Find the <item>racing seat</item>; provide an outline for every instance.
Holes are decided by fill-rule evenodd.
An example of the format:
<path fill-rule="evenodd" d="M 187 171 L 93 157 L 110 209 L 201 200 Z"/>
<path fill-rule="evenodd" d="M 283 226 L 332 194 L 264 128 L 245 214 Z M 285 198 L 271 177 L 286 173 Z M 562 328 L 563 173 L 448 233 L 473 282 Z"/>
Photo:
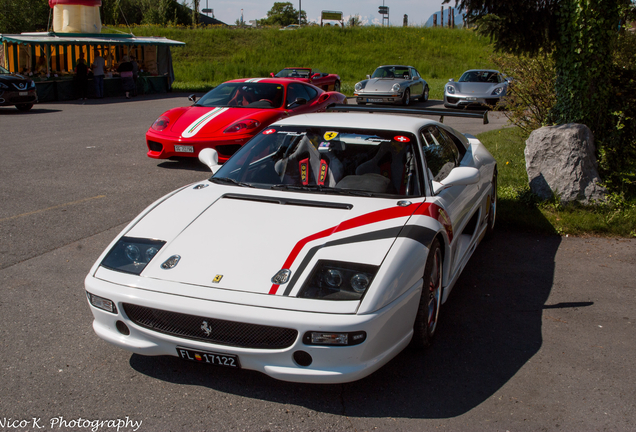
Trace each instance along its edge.
<path fill-rule="evenodd" d="M 393 143 L 382 143 L 375 156 L 371 159 L 359 165 L 356 170 L 356 175 L 375 174 L 381 175 L 389 180 L 390 184 L 387 190 L 388 194 L 396 192 L 404 193 L 408 173 L 413 160 L 408 158 L 405 145 L 401 148 L 396 148 Z"/>
<path fill-rule="evenodd" d="M 245 106 L 255 101 L 255 96 L 253 93 L 242 88 L 239 88 L 234 96 L 228 103 L 229 106 Z"/>
<path fill-rule="evenodd" d="M 280 177 L 283 184 L 304 185 L 316 185 L 321 184 L 319 181 L 319 175 L 322 164 L 320 154 L 308 138 L 304 136 L 291 155 L 276 162 L 275 166 L 275 170 Z M 326 183 L 323 179 L 322 184 Z"/>

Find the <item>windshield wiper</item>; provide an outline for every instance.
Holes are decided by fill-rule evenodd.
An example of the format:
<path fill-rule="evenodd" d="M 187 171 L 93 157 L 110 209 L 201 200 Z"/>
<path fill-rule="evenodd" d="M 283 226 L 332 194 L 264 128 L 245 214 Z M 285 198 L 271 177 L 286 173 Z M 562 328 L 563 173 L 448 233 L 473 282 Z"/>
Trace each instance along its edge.
<path fill-rule="evenodd" d="M 304 186 L 294 185 L 279 184 L 271 186 L 271 189 L 278 190 L 304 191 L 315 192 L 321 192 L 325 193 L 342 195 L 365 196 L 369 197 L 374 196 L 372 193 L 364 191 L 357 190 L 328 187 L 317 185 L 302 185 Z"/>
<path fill-rule="evenodd" d="M 220 184 L 229 184 L 243 187 L 247 187 L 254 188 L 255 186 L 249 183 L 241 182 L 238 181 L 230 178 L 224 177 L 213 177 L 209 179 L 209 180 L 215 183 Z"/>

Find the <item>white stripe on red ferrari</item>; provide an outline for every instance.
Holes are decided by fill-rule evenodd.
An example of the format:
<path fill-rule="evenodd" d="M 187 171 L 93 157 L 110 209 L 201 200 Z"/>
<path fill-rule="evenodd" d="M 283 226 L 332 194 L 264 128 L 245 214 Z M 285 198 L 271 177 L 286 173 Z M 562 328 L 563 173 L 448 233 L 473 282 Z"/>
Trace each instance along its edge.
<path fill-rule="evenodd" d="M 182 138 L 189 138 L 195 136 L 206 124 L 217 116 L 228 110 L 230 108 L 223 108 L 217 107 L 208 112 L 196 120 L 186 128 L 182 134 Z"/>

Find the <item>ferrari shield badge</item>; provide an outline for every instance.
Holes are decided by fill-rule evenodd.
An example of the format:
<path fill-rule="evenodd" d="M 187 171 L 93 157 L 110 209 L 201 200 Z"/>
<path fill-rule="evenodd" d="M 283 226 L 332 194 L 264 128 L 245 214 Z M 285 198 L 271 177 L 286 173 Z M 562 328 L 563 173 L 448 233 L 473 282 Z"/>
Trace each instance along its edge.
<path fill-rule="evenodd" d="M 212 281 L 214 283 L 219 283 L 223 277 L 223 275 L 217 274 Z"/>

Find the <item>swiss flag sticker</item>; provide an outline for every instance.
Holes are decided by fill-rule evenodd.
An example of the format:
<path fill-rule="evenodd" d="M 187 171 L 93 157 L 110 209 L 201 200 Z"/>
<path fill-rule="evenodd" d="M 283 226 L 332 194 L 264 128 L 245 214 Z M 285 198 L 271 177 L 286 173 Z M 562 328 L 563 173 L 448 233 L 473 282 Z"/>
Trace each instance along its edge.
<path fill-rule="evenodd" d="M 274 129 L 268 129 L 263 132 L 263 134 L 264 134 L 268 135 L 273 133 L 277 131 Z"/>
<path fill-rule="evenodd" d="M 402 143 L 410 142 L 410 139 L 408 137 L 402 136 L 397 136 L 393 138 L 395 140 Z"/>

